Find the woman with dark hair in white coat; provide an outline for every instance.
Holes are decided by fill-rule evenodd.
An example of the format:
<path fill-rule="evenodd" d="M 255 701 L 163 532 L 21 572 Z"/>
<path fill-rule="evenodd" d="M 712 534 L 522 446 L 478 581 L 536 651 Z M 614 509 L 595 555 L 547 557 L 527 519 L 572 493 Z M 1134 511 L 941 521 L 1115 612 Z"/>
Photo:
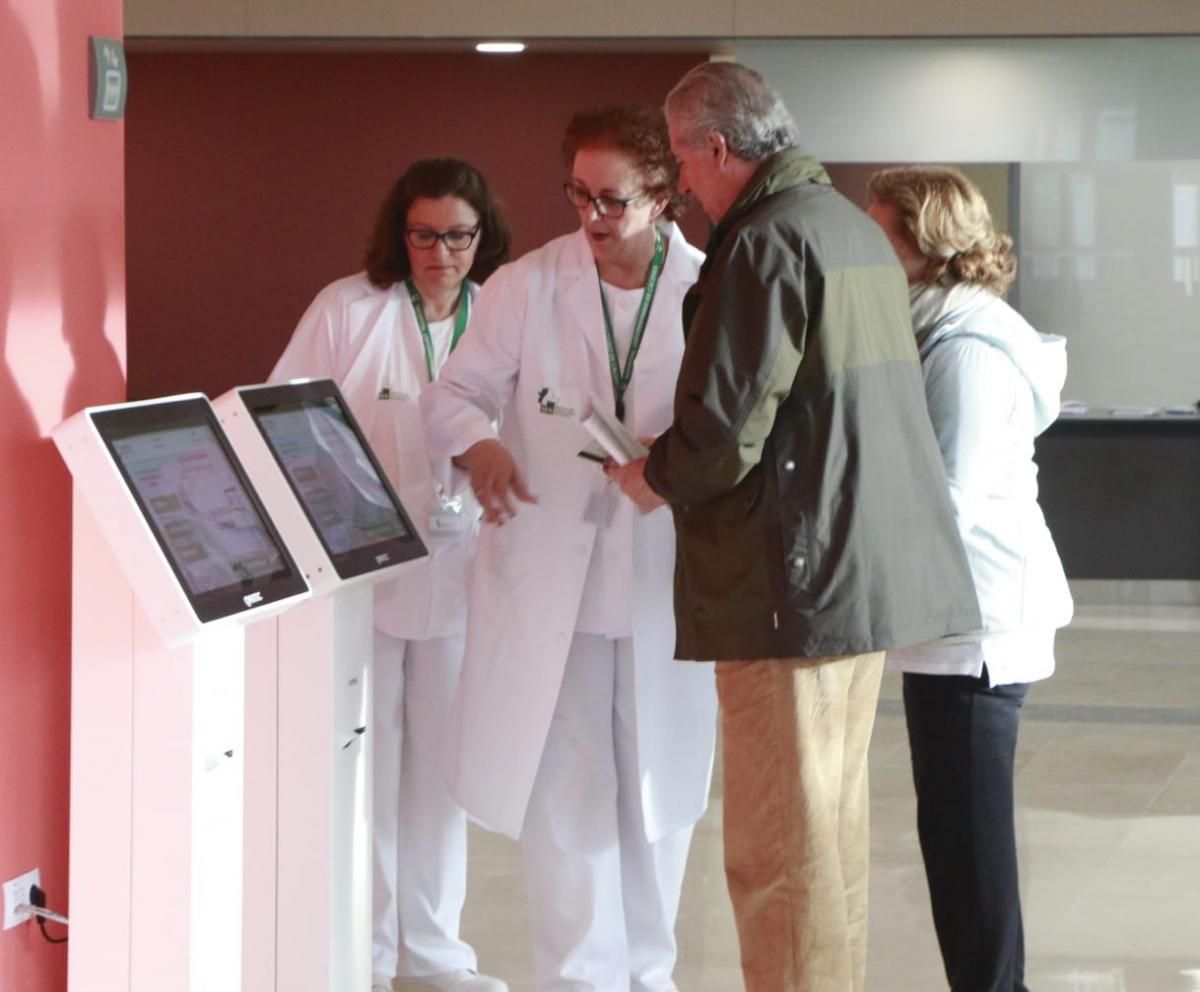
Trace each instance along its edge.
<path fill-rule="evenodd" d="M 500 269 L 479 294 L 473 333 L 421 401 L 432 456 L 465 468 L 485 516 L 471 593 L 466 655 L 451 728 L 456 743 L 449 770 L 454 793 L 474 820 L 520 840 L 529 895 L 537 988 L 543 992 L 669 992 L 676 956 L 674 926 L 692 830 L 706 806 L 714 743 L 716 704 L 712 664 L 674 662 L 673 521 L 665 508 L 643 514 L 608 480 L 600 464 L 577 455 L 591 439 L 579 420 L 593 401 L 621 419 L 635 436 L 653 436 L 668 426 L 682 351 L 681 301 L 702 260 L 674 226 L 676 171 L 662 114 L 649 108 L 615 107 L 575 115 L 564 140 L 565 197 L 578 213 L 580 228 Z"/>
<path fill-rule="evenodd" d="M 478 508 L 469 491 L 455 492 L 434 478 L 426 454 L 417 398 L 433 382 L 466 330 L 477 285 L 506 260 L 510 242 L 509 228 L 480 172 L 457 158 L 415 161 L 401 176 L 379 209 L 363 272 L 336 281 L 317 294 L 273 372 L 272 380 L 326 376 L 336 380 L 431 554 L 376 590 L 372 686 L 374 906 L 373 913 L 373 992 L 504 992 L 504 982 L 476 973 L 476 952 L 459 937 L 459 922 L 465 896 L 467 843 L 465 814 L 447 790 L 442 771 L 446 720 L 460 669 L 465 635 L 468 573 L 478 530 Z"/>
<path fill-rule="evenodd" d="M 985 200 L 975 186 L 958 171 L 940 166 L 887 169 L 870 179 L 870 214 L 888 234 L 909 279 L 912 313 L 931 418 L 945 463 L 957 522 L 984 621 L 980 635 L 888 652 L 889 666 L 903 670 L 903 692 L 918 803 L 918 829 L 938 939 L 949 984 L 953 992 L 1026 992 L 1013 804 L 1013 767 L 1020 708 L 1032 683 L 1053 674 L 1055 632 L 1071 620 L 1072 602 L 1059 558 L 1037 501 L 1034 440 L 1057 416 L 1066 370 L 1065 339 L 1039 334 L 1001 298 L 1016 273 L 1010 238 L 995 231 Z"/>

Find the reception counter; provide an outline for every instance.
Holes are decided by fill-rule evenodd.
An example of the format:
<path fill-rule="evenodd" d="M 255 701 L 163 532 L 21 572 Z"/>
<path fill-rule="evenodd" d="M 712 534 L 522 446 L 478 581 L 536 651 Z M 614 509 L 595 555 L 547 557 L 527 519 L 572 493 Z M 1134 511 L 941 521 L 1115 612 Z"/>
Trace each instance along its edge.
<path fill-rule="evenodd" d="M 1200 580 L 1200 415 L 1159 414 L 1124 418 L 1116 415 L 1062 416 L 1037 440 L 1035 458 L 1039 468 L 1039 500 L 1070 579 Z"/>

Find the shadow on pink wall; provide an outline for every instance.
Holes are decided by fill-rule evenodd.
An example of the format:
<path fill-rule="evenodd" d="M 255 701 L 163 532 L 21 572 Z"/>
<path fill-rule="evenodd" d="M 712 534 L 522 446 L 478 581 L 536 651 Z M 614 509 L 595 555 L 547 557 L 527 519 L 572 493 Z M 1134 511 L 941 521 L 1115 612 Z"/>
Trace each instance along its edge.
<path fill-rule="evenodd" d="M 87 35 L 121 35 L 121 0 L 18 0 L 0 5 L 0 328 L 0 525 L 3 529 L 3 554 L 0 558 L 0 798 L 0 880 L 37 867 L 53 907 L 68 909 L 68 875 L 71 585 L 71 482 L 47 432 L 63 415 L 82 405 L 118 401 L 123 397 L 124 302 L 123 127 L 90 121 L 87 116 Z M 28 992 L 65 992 L 67 947 L 47 944 L 31 923 L 0 934 L 0 989 Z"/>
<path fill-rule="evenodd" d="M 60 246 L 60 271 L 81 276 L 72 285 L 72 291 L 63 295 L 61 332 L 71 355 L 71 373 L 65 385 L 62 408 L 63 419 L 86 406 L 113 402 L 122 396 L 125 388 L 125 371 L 112 339 L 120 336 L 120 328 L 110 327 L 110 319 L 120 314 L 123 300 L 122 267 L 106 254 L 103 245 L 112 243 L 112 233 L 99 230 L 102 220 L 84 211 L 77 211 L 68 218 L 63 228 Z"/>
<path fill-rule="evenodd" d="M 0 880 L 39 867 L 43 885 L 65 905 L 67 878 L 69 678 L 69 527 L 69 483 L 51 442 L 42 435 L 32 405 L 10 365 L 9 354 L 25 305 L 25 252 L 40 245 L 38 194 L 48 167 L 47 136 L 33 39 L 9 4 L 0 5 L 0 105 L 0 175 L 4 176 L 0 197 L 0 517 L 4 549 L 0 564 L 0 794 L 4 799 L 4 813 L 0 817 Z M 36 928 L 28 925 L 0 934 L 0 988 L 58 992 L 66 988 L 66 949 L 44 943 Z"/>

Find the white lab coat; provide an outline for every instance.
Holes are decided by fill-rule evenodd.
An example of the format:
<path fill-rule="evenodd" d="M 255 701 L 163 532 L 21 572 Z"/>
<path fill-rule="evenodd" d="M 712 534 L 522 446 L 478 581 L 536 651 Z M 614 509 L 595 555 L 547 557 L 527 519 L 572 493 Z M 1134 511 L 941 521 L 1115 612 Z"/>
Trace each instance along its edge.
<path fill-rule="evenodd" d="M 471 587 L 466 656 L 452 715 L 449 772 L 453 792 L 471 816 L 490 829 L 518 838 L 541 757 L 571 644 L 597 527 L 585 518 L 593 496 L 607 484 L 599 465 L 576 456 L 590 438 L 575 416 L 593 395 L 613 403 L 596 266 L 582 230 L 555 240 L 498 271 L 481 290 L 469 333 L 421 402 L 431 457 L 436 461 L 460 454 L 478 440 L 497 436 L 491 422 L 500 418 L 500 436 L 539 503 L 521 506 L 515 520 L 482 529 Z M 674 527 L 666 507 L 636 518 L 628 576 L 635 585 L 633 625 L 638 766 L 646 836 L 650 843 L 699 819 L 707 802 L 715 735 L 716 703 L 712 663 L 675 662 L 673 597 Z M 683 349 L 680 308 L 685 291 L 695 281 L 702 257 L 672 224 L 666 261 L 638 356 L 628 398 L 627 425 L 638 436 L 657 435 L 671 424 L 673 393 Z"/>
<path fill-rule="evenodd" d="M 427 454 L 417 397 L 429 382 L 419 328 L 405 283 L 399 282 L 384 290 L 374 286 L 362 272 L 336 281 L 323 289 L 310 305 L 270 377 L 273 382 L 305 377 L 330 377 L 336 381 L 430 553 L 428 557 L 405 565 L 396 578 L 375 586 L 375 626 L 396 639 L 419 640 L 457 635 L 465 631 L 469 566 L 477 532 L 478 507 L 464 480 L 461 495 L 473 526 L 460 538 L 432 537 L 429 531 L 429 516 L 438 504 L 434 477 Z M 386 386 L 388 399 L 379 398 Z"/>

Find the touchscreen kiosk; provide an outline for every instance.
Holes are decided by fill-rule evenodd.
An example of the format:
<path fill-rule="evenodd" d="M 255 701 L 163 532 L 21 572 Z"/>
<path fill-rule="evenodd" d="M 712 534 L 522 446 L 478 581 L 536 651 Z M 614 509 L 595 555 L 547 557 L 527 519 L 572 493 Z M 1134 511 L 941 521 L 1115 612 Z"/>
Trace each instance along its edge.
<path fill-rule="evenodd" d="M 246 693 L 247 815 L 247 878 L 244 939 L 246 987 L 283 992 L 321 992 L 368 987 L 371 983 L 370 710 L 368 685 L 373 644 L 373 586 L 427 555 L 424 544 L 334 381 L 325 379 L 237 388 L 213 403 L 225 431 L 314 591 L 312 600 L 252 630 L 247 643 Z"/>
<path fill-rule="evenodd" d="M 95 992 L 204 992 L 242 989 L 242 941 L 244 766 L 244 670 L 247 622 L 286 609 L 309 596 L 305 579 L 203 395 L 193 395 L 82 410 L 54 429 L 53 437 L 74 478 L 73 537 L 70 884 L 72 931 L 68 954 L 68 984 Z"/>
<path fill-rule="evenodd" d="M 240 388 L 217 400 L 216 407 L 226 429 L 244 457 L 317 593 L 427 554 L 425 547 L 334 381 L 326 379 L 275 385 Z M 255 456 L 260 445 L 278 472 L 265 471 Z M 295 508 L 304 516 L 307 526 L 297 525 Z"/>
<path fill-rule="evenodd" d="M 172 399 L 84 410 L 59 426 L 53 435 L 85 498 L 95 513 L 142 604 L 169 644 L 197 635 L 204 625 L 278 606 L 308 593 L 308 586 L 227 441 L 206 398 L 187 396 Z"/>

